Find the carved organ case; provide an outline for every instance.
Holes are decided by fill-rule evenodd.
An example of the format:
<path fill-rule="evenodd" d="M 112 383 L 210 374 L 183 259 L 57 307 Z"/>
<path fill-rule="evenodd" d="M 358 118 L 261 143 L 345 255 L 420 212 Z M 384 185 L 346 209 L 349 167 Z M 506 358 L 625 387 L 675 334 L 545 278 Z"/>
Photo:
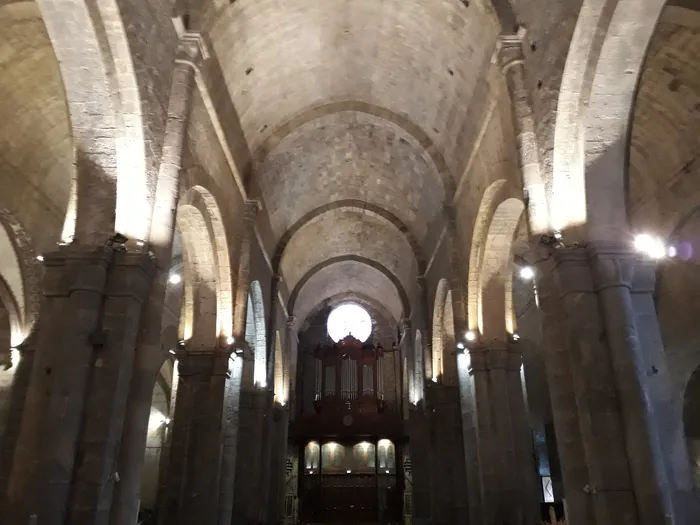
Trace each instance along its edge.
<path fill-rule="evenodd" d="M 381 346 L 365 345 L 349 336 L 330 347 L 321 347 L 316 350 L 316 375 L 315 406 L 317 413 L 339 411 L 363 414 L 383 412 L 384 404 L 384 390 L 382 364 L 383 358 L 383 350 Z"/>

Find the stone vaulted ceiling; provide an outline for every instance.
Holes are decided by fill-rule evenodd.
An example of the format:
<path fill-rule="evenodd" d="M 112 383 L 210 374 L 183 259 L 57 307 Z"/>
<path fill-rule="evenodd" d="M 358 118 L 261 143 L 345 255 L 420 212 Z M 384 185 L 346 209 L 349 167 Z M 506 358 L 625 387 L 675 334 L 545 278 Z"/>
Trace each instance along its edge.
<path fill-rule="evenodd" d="M 479 2 L 465 3 L 458 0 L 286 0 L 239 0 L 228 6 L 211 5 L 208 11 L 209 34 L 254 160 L 252 179 L 269 217 L 282 273 L 291 294 L 296 314 L 310 312 L 321 300 L 354 293 L 373 298 L 397 319 L 407 313 L 417 280 L 434 248 L 442 224 L 467 156 L 470 102 L 493 52 L 498 29 L 494 14 Z"/>

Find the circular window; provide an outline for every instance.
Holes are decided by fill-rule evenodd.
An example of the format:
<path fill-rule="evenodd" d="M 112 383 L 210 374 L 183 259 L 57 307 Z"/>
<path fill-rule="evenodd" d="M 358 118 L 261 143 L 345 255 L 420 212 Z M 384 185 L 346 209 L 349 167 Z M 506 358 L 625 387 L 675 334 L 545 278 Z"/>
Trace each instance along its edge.
<path fill-rule="evenodd" d="M 335 308 L 328 317 L 327 326 L 328 333 L 334 342 L 337 342 L 349 335 L 364 343 L 369 337 L 372 331 L 372 324 L 370 315 L 365 309 L 358 305 L 353 303 L 346 303 Z"/>

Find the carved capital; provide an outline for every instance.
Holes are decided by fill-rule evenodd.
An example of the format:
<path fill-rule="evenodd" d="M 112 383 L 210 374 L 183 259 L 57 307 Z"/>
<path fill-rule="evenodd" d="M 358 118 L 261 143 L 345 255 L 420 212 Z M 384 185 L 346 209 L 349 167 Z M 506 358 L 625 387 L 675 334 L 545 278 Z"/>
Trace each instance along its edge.
<path fill-rule="evenodd" d="M 612 287 L 628 287 L 632 292 L 643 293 L 652 293 L 655 285 L 655 265 L 653 261 L 641 257 L 628 246 L 622 243 L 604 242 L 597 242 L 587 245 L 587 250 L 597 290 Z"/>
<path fill-rule="evenodd" d="M 258 200 L 246 200 L 244 204 L 244 221 L 250 224 L 254 223 L 259 213 L 262 209 L 262 203 Z"/>
<path fill-rule="evenodd" d="M 523 34 L 511 34 L 509 35 L 501 35 L 499 41 L 498 62 L 501 68 L 505 71 L 511 67 L 518 64 L 523 64 L 525 60 L 523 49 Z"/>
<path fill-rule="evenodd" d="M 204 61 L 208 60 L 210 54 L 206 42 L 200 33 L 189 32 L 181 35 L 177 48 L 175 62 L 181 64 L 185 64 L 195 68 L 200 67 Z"/>
<path fill-rule="evenodd" d="M 471 368 L 473 372 L 482 372 L 492 370 L 519 371 L 522 364 L 522 352 L 517 344 L 505 342 L 494 342 L 486 344 L 479 344 L 470 346 L 469 351 L 471 363 Z"/>
<path fill-rule="evenodd" d="M 215 349 L 210 351 L 186 352 L 179 356 L 178 361 L 178 370 L 180 377 L 199 376 L 208 377 L 218 375 L 225 375 L 228 371 L 228 362 L 230 355 L 230 351 L 219 349 Z"/>

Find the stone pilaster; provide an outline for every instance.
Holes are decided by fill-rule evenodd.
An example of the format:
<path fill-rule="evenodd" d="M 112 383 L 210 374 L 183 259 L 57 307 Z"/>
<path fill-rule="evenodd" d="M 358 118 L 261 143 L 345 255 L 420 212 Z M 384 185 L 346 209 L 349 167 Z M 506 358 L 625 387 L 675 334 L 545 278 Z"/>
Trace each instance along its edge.
<path fill-rule="evenodd" d="M 525 60 L 523 52 L 523 34 L 501 35 L 500 42 L 499 61 L 503 70 L 511 100 L 513 119 L 515 128 L 520 168 L 527 202 L 530 231 L 534 234 L 542 233 L 548 229 L 548 215 L 545 189 L 540 170 L 540 165 L 532 106 L 527 87 L 525 73 Z"/>
<path fill-rule="evenodd" d="M 680 403 L 673 395 L 653 302 L 654 270 L 650 262 L 641 259 L 623 244 L 593 243 L 584 248 L 559 249 L 555 253 L 559 282 L 564 294 L 570 340 L 570 352 L 585 451 L 591 480 L 590 485 L 598 525 L 630 520 L 643 525 L 667 522 L 690 523 L 699 520 L 697 503 L 692 495 L 689 467 L 684 446 Z"/>
<path fill-rule="evenodd" d="M 0 394 L 7 397 L 5 417 L 2 423 L 2 435 L 0 435 L 0 516 L 6 515 L 6 501 L 8 484 L 14 456 L 20 432 L 26 397 L 28 392 L 35 352 L 36 338 L 36 330 L 31 336 L 7 356 L 10 362 L 2 366 L 9 366 L 5 373 L 12 372 L 9 391 L 4 391 Z"/>
<path fill-rule="evenodd" d="M 477 428 L 484 523 L 490 525 L 505 523 L 520 525 L 537 523 L 539 519 L 534 503 L 536 502 L 535 469 L 521 376 L 522 355 L 517 343 L 491 342 L 470 345 L 469 352 L 473 377 L 477 419 Z"/>
<path fill-rule="evenodd" d="M 254 228 L 258 213 L 261 209 L 261 203 L 256 200 L 250 200 L 245 202 L 243 215 L 244 225 L 240 248 L 236 291 L 234 323 L 233 331 L 236 338 L 243 338 L 245 331 L 246 315 L 248 300 L 248 296 L 250 285 L 250 268 L 251 252 L 255 234 Z"/>
<path fill-rule="evenodd" d="M 263 508 L 266 503 L 264 485 L 265 454 L 267 450 L 265 439 L 268 432 L 269 411 L 272 405 L 273 393 L 266 390 L 248 390 L 244 389 L 241 395 L 240 408 L 240 424 L 238 432 L 238 449 L 236 465 L 236 480 L 234 488 L 234 500 L 233 523 L 243 525 L 252 524 L 258 524 L 263 514 Z"/>
<path fill-rule="evenodd" d="M 469 512 L 467 501 L 467 476 L 464 452 L 462 426 L 459 391 L 458 387 L 428 383 L 425 394 L 425 402 L 428 416 L 431 448 L 430 457 L 431 472 L 430 477 L 432 492 L 432 524 L 437 525 L 468 522 Z"/>
<path fill-rule="evenodd" d="M 412 521 L 413 525 L 427 525 L 431 523 L 431 477 L 432 473 L 431 464 L 431 443 L 429 422 L 423 406 L 412 407 L 406 424 L 409 443 L 413 484 L 412 491 L 412 506 L 413 510 Z"/>
<path fill-rule="evenodd" d="M 549 388 L 559 461 L 563 480 L 567 524 L 572 525 L 594 525 L 596 521 L 591 494 L 588 489 L 590 477 L 583 444 L 572 369 L 572 364 L 568 350 L 567 337 L 566 316 L 562 306 L 562 295 L 557 280 L 554 261 L 538 267 L 538 297 L 542 320 L 542 349 Z"/>
<path fill-rule="evenodd" d="M 56 252 L 45 255 L 44 299 L 39 318 L 37 347 L 8 489 L 8 511 L 3 522 L 15 525 L 25 525 L 34 516 L 47 525 L 62 525 L 66 520 L 75 462 L 83 420 L 86 392 L 91 382 L 91 375 L 97 359 L 97 346 L 104 341 L 101 323 L 105 289 L 115 253 L 109 246 L 64 246 Z M 115 333 L 109 335 L 110 341 L 119 341 L 118 320 L 114 318 Z"/>
<path fill-rule="evenodd" d="M 226 385 L 229 366 L 229 351 L 217 349 L 211 352 L 184 353 L 178 357 L 179 380 L 176 410 L 174 416 L 166 505 L 164 515 L 159 517 L 160 522 L 170 525 L 216 525 L 219 519 L 218 508 L 220 492 L 220 469 L 222 458 L 222 446 L 224 434 L 222 423 Z"/>
<path fill-rule="evenodd" d="M 223 435 L 223 443 L 218 520 L 219 525 L 230 525 L 232 520 L 236 465 L 238 454 L 238 430 L 240 426 L 240 405 L 243 369 L 243 359 L 235 353 L 229 362 L 228 377 L 226 385 L 224 404 Z"/>
<path fill-rule="evenodd" d="M 93 336 L 94 351 L 92 368 L 86 393 L 86 400 L 72 490 L 72 497 L 68 519 L 71 524 L 108 524 L 114 488 L 119 478 L 116 468 L 135 356 L 134 349 L 137 342 L 141 314 L 155 271 L 155 265 L 147 253 L 116 252 L 107 283 L 102 310 L 101 330 Z"/>
<path fill-rule="evenodd" d="M 200 34 L 186 33 L 181 38 L 175 59 L 162 154 L 157 183 L 149 242 L 149 247 L 155 255 L 158 271 L 143 314 L 129 396 L 118 465 L 120 483 L 116 485 L 110 520 L 111 525 L 136 522 L 139 510 L 141 481 L 152 394 L 159 369 L 165 357 L 160 344 L 162 315 L 168 275 L 171 266 L 175 216 L 180 188 L 180 173 L 187 127 L 189 118 L 196 71 L 209 56 L 208 50 Z"/>
<path fill-rule="evenodd" d="M 267 518 L 266 523 L 280 525 L 284 522 L 284 505 L 286 474 L 286 465 L 288 446 L 289 412 L 288 407 L 277 405 L 272 408 L 272 429 L 270 471 L 269 487 L 267 509 Z"/>

